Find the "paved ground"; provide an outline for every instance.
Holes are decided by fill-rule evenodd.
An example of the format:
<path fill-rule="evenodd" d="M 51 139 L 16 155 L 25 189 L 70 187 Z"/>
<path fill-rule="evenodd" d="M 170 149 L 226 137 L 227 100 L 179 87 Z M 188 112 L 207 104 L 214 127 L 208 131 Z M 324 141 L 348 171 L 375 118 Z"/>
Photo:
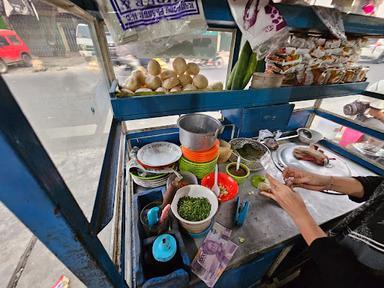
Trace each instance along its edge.
<path fill-rule="evenodd" d="M 96 93 L 96 91 L 107 91 L 101 72 L 92 65 L 88 65 L 81 59 L 76 58 L 48 62 L 49 69 L 45 72 L 33 73 L 30 68 L 18 68 L 12 69 L 4 77 L 41 140 L 45 146 L 87 217 L 91 216 L 94 198 L 110 124 L 111 116 L 109 100 L 106 93 Z M 0 202 L 0 264 L 0 287 L 28 287 L 33 286 L 50 287 L 63 273 L 71 279 L 71 287 L 83 287 L 80 281 L 57 260 L 55 256 L 42 245 L 40 241 L 35 241 L 31 233 Z M 206 68 L 201 71 L 212 81 L 224 81 L 227 69 Z M 164 125 L 174 122 L 178 117 L 167 118 L 145 121 L 139 120 L 130 124 L 136 127 L 140 125 L 150 125 L 155 123 Z M 381 78 L 384 64 L 372 66 L 369 76 L 371 81 L 376 81 Z M 102 241 L 107 248 L 110 244 L 107 230 L 102 237 Z M 18 280 L 16 286 L 9 282 L 12 278 Z M 339 99 L 337 105 L 342 105 L 346 100 Z M 18 267 L 24 258 L 25 265 Z"/>

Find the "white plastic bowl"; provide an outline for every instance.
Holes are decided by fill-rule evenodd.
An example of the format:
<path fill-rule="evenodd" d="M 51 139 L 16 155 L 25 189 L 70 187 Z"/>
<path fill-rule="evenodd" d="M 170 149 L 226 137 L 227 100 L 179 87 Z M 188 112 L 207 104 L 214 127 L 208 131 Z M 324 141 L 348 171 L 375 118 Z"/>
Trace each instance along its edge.
<path fill-rule="evenodd" d="M 175 195 L 171 204 L 171 209 L 173 214 L 179 221 L 182 227 L 184 227 L 188 232 L 193 233 L 200 233 L 207 229 L 211 223 L 212 219 L 217 212 L 218 208 L 218 200 L 216 195 L 209 189 L 203 186 L 199 185 L 189 185 L 183 187 L 177 191 Z M 211 205 L 211 210 L 209 215 L 206 219 L 199 221 L 194 222 L 186 220 L 181 217 L 178 212 L 178 203 L 180 198 L 185 196 L 196 197 L 206 197 Z"/>

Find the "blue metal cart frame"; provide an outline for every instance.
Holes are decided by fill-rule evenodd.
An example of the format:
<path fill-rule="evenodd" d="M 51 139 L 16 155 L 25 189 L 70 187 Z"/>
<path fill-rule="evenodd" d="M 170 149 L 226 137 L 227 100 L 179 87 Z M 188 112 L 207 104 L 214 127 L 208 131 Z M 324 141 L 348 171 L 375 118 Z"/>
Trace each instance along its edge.
<path fill-rule="evenodd" d="M 126 287 L 125 274 L 125 239 L 126 219 L 130 218 L 123 207 L 122 214 L 120 264 L 115 265 L 96 236 L 112 218 L 117 181 L 118 177 L 125 177 L 124 171 L 117 171 L 118 163 L 125 156 L 122 152 L 125 136 L 122 131 L 120 121 L 135 119 L 203 111 L 263 107 L 272 107 L 292 101 L 329 98 L 361 93 L 374 98 L 384 99 L 382 94 L 363 91 L 368 83 L 358 83 L 326 86 L 294 87 L 271 89 L 198 93 L 166 96 L 138 97 L 119 99 L 112 97 L 114 116 L 101 174 L 91 222 L 89 223 L 18 105 L 3 79 L 0 76 L 0 152 L 3 159 L 0 166 L 0 199 L 84 284 L 90 287 Z M 240 47 L 240 33 L 233 20 L 226 0 L 204 1 L 205 14 L 210 27 L 236 29 L 235 56 Z M 360 125 L 352 121 L 319 109 L 308 109 L 293 113 L 287 129 L 302 125 L 311 113 L 383 140 L 383 133 Z M 301 29 L 315 28 L 324 31 L 325 27 L 309 7 L 278 5 L 289 26 Z M 354 15 L 344 15 L 346 32 L 371 35 L 384 35 L 384 19 L 380 19 Z M 384 175 L 382 169 L 330 142 L 324 141 L 325 145 L 380 175 Z M 92 1 L 78 1 L 73 2 L 85 10 L 95 10 L 98 6 Z M 123 202 L 129 201 L 126 184 L 124 185 Z"/>

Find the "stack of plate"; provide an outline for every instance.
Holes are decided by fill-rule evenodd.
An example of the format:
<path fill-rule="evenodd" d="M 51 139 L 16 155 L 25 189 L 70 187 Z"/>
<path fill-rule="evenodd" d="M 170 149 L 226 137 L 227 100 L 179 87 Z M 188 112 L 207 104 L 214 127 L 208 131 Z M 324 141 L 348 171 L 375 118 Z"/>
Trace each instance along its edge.
<path fill-rule="evenodd" d="M 154 188 L 159 187 L 165 185 L 170 174 L 158 174 L 146 176 L 140 176 L 132 172 L 130 174 L 133 180 L 136 184 L 145 188 Z"/>
<path fill-rule="evenodd" d="M 179 163 L 179 167 L 180 171 L 187 171 L 192 173 L 200 179 L 201 179 L 206 175 L 214 171 L 216 163 L 217 163 L 218 156 L 216 156 L 216 158 L 209 162 L 201 163 L 193 162 L 187 159 L 184 156 L 180 158 Z"/>
<path fill-rule="evenodd" d="M 169 176 L 173 171 L 175 164 L 182 155 L 180 147 L 172 143 L 166 142 L 156 142 L 145 145 L 138 150 L 135 161 L 137 165 L 132 165 L 134 169 L 130 170 L 130 174 L 134 182 L 138 185 L 147 188 L 153 188 L 165 185 Z"/>

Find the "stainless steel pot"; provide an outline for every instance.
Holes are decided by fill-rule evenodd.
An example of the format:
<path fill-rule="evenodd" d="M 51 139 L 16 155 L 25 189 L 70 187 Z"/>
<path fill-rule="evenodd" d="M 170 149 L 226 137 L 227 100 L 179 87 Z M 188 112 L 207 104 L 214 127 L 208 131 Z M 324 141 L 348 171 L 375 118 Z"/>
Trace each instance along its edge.
<path fill-rule="evenodd" d="M 213 146 L 215 141 L 220 133 L 222 133 L 224 127 L 221 124 L 218 120 L 210 116 L 202 114 L 188 114 L 179 118 L 177 124 L 179 128 L 179 138 L 182 145 L 189 149 L 193 151 L 205 151 L 211 149 Z"/>

